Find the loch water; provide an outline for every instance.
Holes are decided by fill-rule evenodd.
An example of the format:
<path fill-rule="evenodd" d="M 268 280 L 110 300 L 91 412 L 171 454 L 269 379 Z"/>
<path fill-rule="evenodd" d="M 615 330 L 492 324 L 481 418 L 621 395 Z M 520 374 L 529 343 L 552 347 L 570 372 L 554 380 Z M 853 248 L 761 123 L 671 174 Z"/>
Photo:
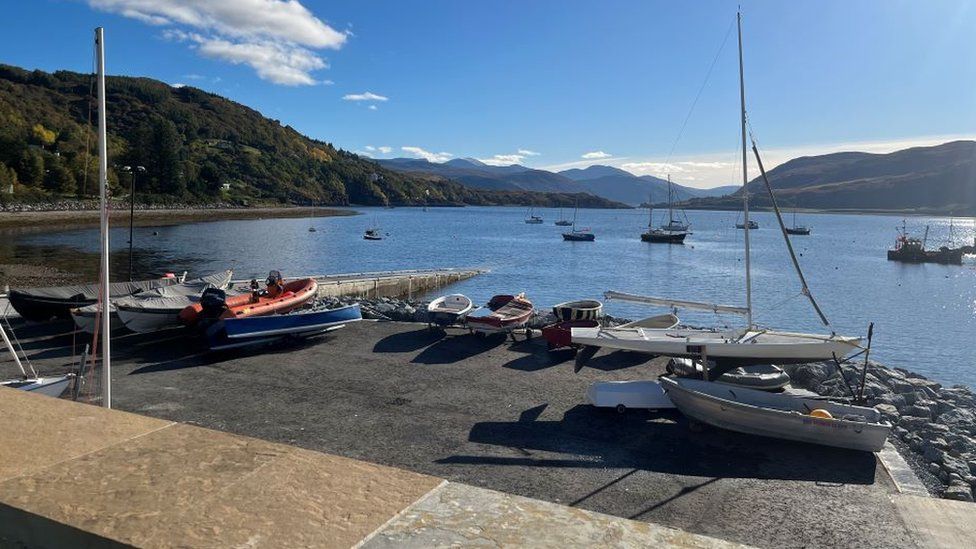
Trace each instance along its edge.
<path fill-rule="evenodd" d="M 608 289 L 665 297 L 737 305 L 745 304 L 743 231 L 733 228 L 742 215 L 735 212 L 686 211 L 693 232 L 684 245 L 649 244 L 638 239 L 648 222 L 647 210 L 579 210 L 578 225 L 595 231 L 596 242 L 565 242 L 560 235 L 569 228 L 554 226 L 560 210 L 536 209 L 545 224 L 524 224 L 525 208 L 460 208 L 356 208 L 357 216 L 218 221 L 135 229 L 134 239 L 137 276 L 187 270 L 193 276 L 232 267 L 236 278 L 264 277 L 271 268 L 290 276 L 313 274 L 454 267 L 490 269 L 489 273 L 467 280 L 444 291 L 465 293 L 481 304 L 494 294 L 524 292 L 540 309 L 570 299 L 599 298 Z M 753 213 L 761 228 L 751 232 L 754 320 L 760 325 L 780 329 L 865 335 L 870 321 L 876 323 L 872 357 L 890 366 L 905 367 L 947 384 L 976 384 L 976 259 L 968 257 L 962 266 L 904 264 L 886 261 L 886 250 L 892 246 L 903 218 L 895 216 L 799 213 L 797 223 L 812 227 L 812 235 L 791 237 L 813 293 L 831 321 L 831 328 L 823 327 L 801 290 L 772 212 Z M 97 229 L 50 232 L 6 233 L 0 253 L 2 263 L 42 257 L 53 265 L 73 270 L 99 250 Z M 907 220 L 909 231 L 921 235 L 929 225 L 929 248 L 948 243 L 951 223 L 954 245 L 973 244 L 974 219 L 912 217 Z M 680 311 L 681 320 L 694 325 L 741 326 L 743 319 L 704 312 Z M 127 273 L 128 228 L 112 229 L 113 271 Z M 645 306 L 610 300 L 604 308 L 610 315 L 634 318 L 664 312 Z M 377 226 L 387 236 L 379 242 L 361 238 L 366 227 Z M 660 225 L 666 212 L 654 211 L 653 224 Z"/>

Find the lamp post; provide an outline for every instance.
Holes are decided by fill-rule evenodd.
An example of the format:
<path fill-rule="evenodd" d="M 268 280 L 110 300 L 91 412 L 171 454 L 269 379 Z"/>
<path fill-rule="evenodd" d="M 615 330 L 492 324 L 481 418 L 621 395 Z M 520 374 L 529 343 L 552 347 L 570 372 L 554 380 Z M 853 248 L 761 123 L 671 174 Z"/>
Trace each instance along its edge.
<path fill-rule="evenodd" d="M 130 182 L 130 212 L 129 235 L 129 253 L 128 258 L 129 270 L 129 281 L 131 282 L 133 278 L 133 240 L 134 218 L 135 188 L 136 172 L 146 172 L 145 167 L 141 166 L 122 166 L 122 171 L 130 173 L 131 177 Z"/>

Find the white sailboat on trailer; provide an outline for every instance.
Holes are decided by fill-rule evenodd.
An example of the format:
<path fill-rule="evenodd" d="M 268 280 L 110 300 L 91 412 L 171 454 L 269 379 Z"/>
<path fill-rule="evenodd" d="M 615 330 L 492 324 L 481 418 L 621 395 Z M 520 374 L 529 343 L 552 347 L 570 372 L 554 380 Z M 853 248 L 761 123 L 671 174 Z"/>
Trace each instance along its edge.
<path fill-rule="evenodd" d="M 659 329 L 618 327 L 572 328 L 572 342 L 586 346 L 635 351 L 656 355 L 697 358 L 715 361 L 718 366 L 716 375 L 738 365 L 802 363 L 844 357 L 859 348 L 860 338 L 829 334 L 813 334 L 772 330 L 758 327 L 753 322 L 750 240 L 749 199 L 747 161 L 745 92 L 742 66 L 741 24 L 739 34 L 739 51 L 743 197 L 746 297 L 746 305 L 742 307 L 638 296 L 609 291 L 607 297 L 677 308 L 690 308 L 745 315 L 748 326 L 737 330 L 678 328 Z M 758 155 L 758 150 L 753 146 L 759 167 L 771 197 L 792 260 L 802 286 L 802 293 L 807 296 L 824 325 L 830 327 L 829 322 L 813 298 L 794 252 Z M 590 350 L 579 354 L 578 360 L 583 361 L 594 353 Z"/>

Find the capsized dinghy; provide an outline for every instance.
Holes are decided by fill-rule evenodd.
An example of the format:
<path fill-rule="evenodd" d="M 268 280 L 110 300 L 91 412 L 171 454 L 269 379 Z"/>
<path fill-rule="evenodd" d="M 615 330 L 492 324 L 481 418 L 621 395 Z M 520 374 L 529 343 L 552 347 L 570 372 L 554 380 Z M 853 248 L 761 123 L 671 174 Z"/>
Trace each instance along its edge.
<path fill-rule="evenodd" d="M 428 325 L 435 325 L 443 327 L 455 325 L 464 320 L 473 307 L 471 299 L 462 294 L 449 294 L 451 295 L 442 296 L 429 303 L 427 308 L 428 314 Z"/>
<path fill-rule="evenodd" d="M 880 413 L 873 408 L 849 405 L 822 400 L 729 386 L 724 384 L 687 378 L 661 377 L 660 382 L 670 399 L 684 415 L 710 425 L 742 433 L 877 453 L 882 448 L 891 429 L 891 424 L 882 421 Z"/>

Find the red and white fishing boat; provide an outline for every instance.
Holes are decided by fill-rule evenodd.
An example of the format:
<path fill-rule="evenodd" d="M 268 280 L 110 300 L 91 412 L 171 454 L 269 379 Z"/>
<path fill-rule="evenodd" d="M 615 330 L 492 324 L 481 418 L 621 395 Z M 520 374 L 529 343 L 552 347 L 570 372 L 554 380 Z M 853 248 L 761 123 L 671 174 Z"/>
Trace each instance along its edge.
<path fill-rule="evenodd" d="M 474 333 L 481 335 L 500 332 L 511 333 L 514 329 L 523 328 L 531 317 L 533 310 L 533 303 L 524 297 L 524 292 L 517 295 L 494 295 L 485 307 L 470 313 L 466 319 L 469 329 Z"/>

